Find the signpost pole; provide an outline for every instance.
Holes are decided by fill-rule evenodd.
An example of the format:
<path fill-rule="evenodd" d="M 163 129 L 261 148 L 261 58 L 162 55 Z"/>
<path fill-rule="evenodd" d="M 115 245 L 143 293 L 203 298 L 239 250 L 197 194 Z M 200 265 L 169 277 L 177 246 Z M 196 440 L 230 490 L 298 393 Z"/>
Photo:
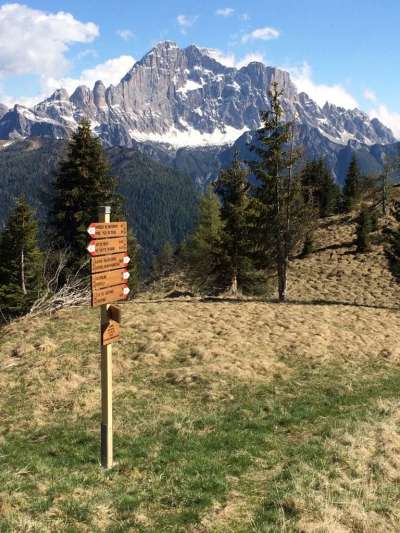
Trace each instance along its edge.
<path fill-rule="evenodd" d="M 103 345 L 101 340 L 102 336 L 100 331 L 101 359 L 101 450 L 101 463 L 102 467 L 107 469 L 113 467 L 113 433 L 112 410 L 112 344 Z M 99 216 L 99 222 L 106 223 L 110 223 L 111 207 L 107 206 L 100 206 L 98 214 Z M 108 310 L 110 306 L 108 303 L 101 306 L 101 331 L 109 322 Z"/>

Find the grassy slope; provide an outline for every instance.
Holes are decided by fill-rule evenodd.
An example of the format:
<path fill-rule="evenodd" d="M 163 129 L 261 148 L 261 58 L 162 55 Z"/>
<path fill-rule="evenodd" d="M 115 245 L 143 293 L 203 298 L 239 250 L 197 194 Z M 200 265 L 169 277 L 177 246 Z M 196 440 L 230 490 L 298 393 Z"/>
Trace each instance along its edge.
<path fill-rule="evenodd" d="M 372 254 L 356 258 L 351 253 L 352 225 L 335 219 L 319 232 L 319 251 L 303 261 L 297 260 L 291 265 L 290 292 L 292 303 L 284 305 L 254 301 L 244 301 L 152 300 L 147 296 L 123 306 L 123 335 L 114 355 L 115 469 L 104 473 L 98 466 L 99 424 L 98 311 L 85 308 L 63 311 L 55 317 L 24 320 L 9 327 L 0 342 L 0 531 L 107 531 L 274 532 L 278 531 L 329 532 L 369 532 L 398 531 L 400 502 L 399 471 L 400 462 L 399 403 L 400 370 L 398 288 L 389 275 L 379 246 Z"/>

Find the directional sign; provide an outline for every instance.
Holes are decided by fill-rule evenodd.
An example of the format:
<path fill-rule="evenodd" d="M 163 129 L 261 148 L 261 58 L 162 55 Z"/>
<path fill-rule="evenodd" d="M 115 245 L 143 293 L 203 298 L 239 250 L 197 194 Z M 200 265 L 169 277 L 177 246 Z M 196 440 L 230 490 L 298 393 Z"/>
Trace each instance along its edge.
<path fill-rule="evenodd" d="M 109 320 L 107 324 L 102 327 L 101 336 L 101 341 L 103 346 L 110 344 L 119 340 L 120 331 L 120 327 L 119 323 L 113 320 Z"/>
<path fill-rule="evenodd" d="M 102 256 L 92 257 L 91 262 L 91 272 L 92 274 L 104 271 L 125 268 L 129 263 L 130 259 L 127 253 L 116 253 L 118 254 L 108 255 Z"/>
<path fill-rule="evenodd" d="M 127 236 L 127 222 L 113 222 L 109 223 L 93 223 L 87 228 L 87 232 L 91 238 L 95 239 L 110 238 L 114 237 Z"/>
<path fill-rule="evenodd" d="M 94 290 L 121 284 L 126 283 L 130 276 L 129 272 L 125 269 L 119 269 L 117 270 L 112 270 L 94 274 L 91 277 L 92 290 Z"/>
<path fill-rule="evenodd" d="M 126 300 L 130 291 L 127 284 L 123 284 L 110 287 L 100 289 L 92 290 L 92 306 L 102 305 L 121 300 Z"/>
<path fill-rule="evenodd" d="M 127 251 L 127 236 L 124 237 L 110 238 L 98 240 L 92 240 L 87 247 L 87 251 L 89 252 L 92 257 L 110 254 Z"/>

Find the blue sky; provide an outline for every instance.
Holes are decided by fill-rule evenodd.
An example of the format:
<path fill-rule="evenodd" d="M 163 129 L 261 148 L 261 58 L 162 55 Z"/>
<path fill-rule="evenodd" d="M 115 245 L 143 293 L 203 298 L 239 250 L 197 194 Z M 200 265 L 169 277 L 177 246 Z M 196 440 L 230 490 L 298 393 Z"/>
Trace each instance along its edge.
<path fill-rule="evenodd" d="M 0 100 L 10 105 L 16 102 L 30 104 L 50 93 L 59 85 L 65 85 L 70 92 L 79 83 L 92 84 L 99 76 L 106 84 L 114 83 L 157 42 L 168 39 L 183 47 L 192 44 L 215 49 L 215 55 L 228 65 L 239 66 L 253 59 L 262 60 L 267 64 L 288 69 L 298 86 L 321 104 L 327 99 L 345 107 L 358 107 L 381 119 L 400 137 L 400 71 L 399 66 L 400 0 L 287 0 L 281 3 L 264 0 L 201 1 L 187 0 L 142 1 L 130 0 L 33 0 L 23 4 L 0 2 Z"/>

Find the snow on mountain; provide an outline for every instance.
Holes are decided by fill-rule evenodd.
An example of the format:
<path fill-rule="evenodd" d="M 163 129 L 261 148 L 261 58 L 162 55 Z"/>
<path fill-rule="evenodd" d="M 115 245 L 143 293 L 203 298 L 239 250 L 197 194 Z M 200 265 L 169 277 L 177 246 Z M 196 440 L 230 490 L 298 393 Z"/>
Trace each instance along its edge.
<path fill-rule="evenodd" d="M 0 139 L 34 136 L 66 137 L 82 118 L 89 118 L 94 130 L 107 145 L 133 146 L 138 142 L 164 143 L 177 147 L 231 144 L 246 131 L 258 129 L 260 125 L 260 111 L 268 108 L 268 90 L 275 80 L 284 91 L 282 102 L 286 114 L 311 130 L 316 129 L 326 140 L 343 146 L 353 140 L 366 145 L 391 143 L 395 140 L 391 131 L 376 119 L 372 120 L 360 110 L 347 110 L 327 103 L 321 108 L 303 92 L 299 94 L 288 73 L 282 70 L 267 66 L 259 62 L 253 62 L 239 69 L 225 66 L 217 61 L 207 49 L 201 49 L 193 45 L 183 49 L 168 41 L 157 45 L 132 67 L 118 85 L 106 88 L 101 81 L 97 81 L 93 89 L 83 86 L 78 87 L 70 97 L 64 89 L 58 90 L 44 101 L 30 109 L 17 105 L 11 110 L 0 109 Z"/>

